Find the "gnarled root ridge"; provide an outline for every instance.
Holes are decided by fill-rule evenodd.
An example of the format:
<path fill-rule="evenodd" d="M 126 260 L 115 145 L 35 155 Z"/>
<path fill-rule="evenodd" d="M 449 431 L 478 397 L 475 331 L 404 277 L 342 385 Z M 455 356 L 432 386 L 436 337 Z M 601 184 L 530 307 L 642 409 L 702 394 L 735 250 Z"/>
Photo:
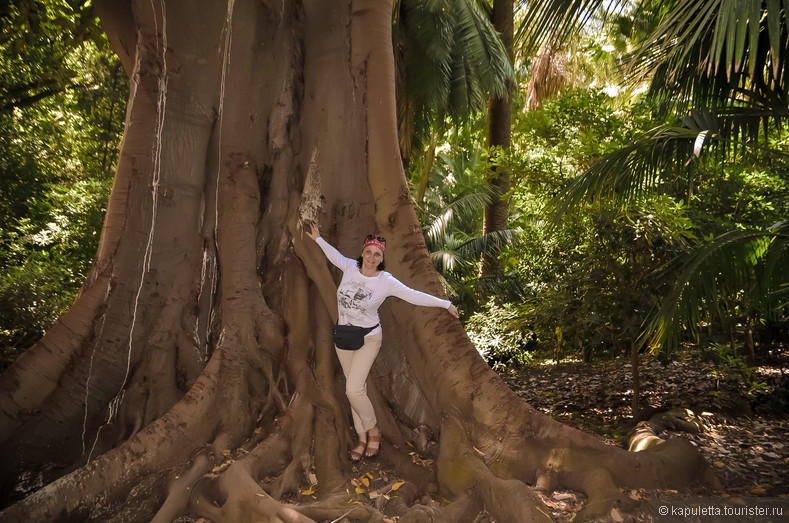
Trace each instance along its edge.
<path fill-rule="evenodd" d="M 333 401 L 316 406 L 307 393 L 294 392 L 283 410 L 253 430 L 245 442 L 217 426 L 196 438 L 196 426 L 205 426 L 205 418 L 216 392 L 216 384 L 205 383 L 164 417 L 121 446 L 0 513 L 0 521 L 54 521 L 65 519 L 171 522 L 184 515 L 216 522 L 257 520 L 280 522 L 335 521 L 345 517 L 358 521 L 381 521 L 397 516 L 400 521 L 447 522 L 473 520 L 483 512 L 498 522 L 551 521 L 551 512 L 539 495 L 563 489 L 584 493 L 588 501 L 576 519 L 604 517 L 615 507 L 625 512 L 633 506 L 622 488 L 677 488 L 702 478 L 714 482 L 694 448 L 679 440 L 667 440 L 634 453 L 608 446 L 588 447 L 524 438 L 516 452 L 498 452 L 493 448 L 479 449 L 465 419 L 456 412 L 446 414 L 442 421 L 440 446 L 419 444 L 420 448 L 438 449 L 438 456 L 419 455 L 410 444 L 396 445 L 386 440 L 379 457 L 353 466 L 346 458 L 351 436 L 335 429 Z M 135 504 L 146 493 L 132 490 L 137 481 L 160 491 L 156 506 Z M 193 415 L 191 424 L 175 424 L 181 408 Z M 142 483 L 140 477 L 154 478 Z"/>

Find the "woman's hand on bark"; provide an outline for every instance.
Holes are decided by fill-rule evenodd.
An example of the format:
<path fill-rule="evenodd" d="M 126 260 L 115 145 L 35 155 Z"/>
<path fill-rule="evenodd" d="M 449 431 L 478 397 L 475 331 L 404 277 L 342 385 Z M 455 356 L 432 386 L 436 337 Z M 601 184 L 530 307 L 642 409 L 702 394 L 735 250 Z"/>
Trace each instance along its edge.
<path fill-rule="evenodd" d="M 310 223 L 310 224 L 303 227 L 306 234 L 313 240 L 317 240 L 318 237 L 320 237 L 320 233 L 318 228 L 314 223 Z"/>
<path fill-rule="evenodd" d="M 447 309 L 448 311 L 453 317 L 458 318 L 459 318 L 459 313 L 455 305 L 450 305 Z"/>

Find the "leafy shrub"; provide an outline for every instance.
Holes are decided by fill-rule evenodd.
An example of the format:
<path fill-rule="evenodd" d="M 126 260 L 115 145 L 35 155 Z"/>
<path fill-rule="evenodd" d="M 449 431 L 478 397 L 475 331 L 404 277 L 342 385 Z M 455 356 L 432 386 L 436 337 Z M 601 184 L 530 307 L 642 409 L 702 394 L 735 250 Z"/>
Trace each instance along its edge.
<path fill-rule="evenodd" d="M 465 326 L 470 339 L 479 352 L 490 366 L 495 369 L 524 365 L 532 360 L 531 351 L 535 350 L 536 340 L 534 333 L 524 326 L 523 318 L 517 306 L 510 303 L 499 305 L 491 301 L 484 309 L 472 315 Z"/>

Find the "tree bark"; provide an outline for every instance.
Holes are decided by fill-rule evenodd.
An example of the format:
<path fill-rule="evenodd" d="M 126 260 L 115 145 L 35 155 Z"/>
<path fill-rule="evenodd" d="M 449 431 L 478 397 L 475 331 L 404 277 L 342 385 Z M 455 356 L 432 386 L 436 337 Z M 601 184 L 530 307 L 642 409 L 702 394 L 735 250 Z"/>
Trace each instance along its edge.
<path fill-rule="evenodd" d="M 544 519 L 545 510 L 533 489 L 571 488 L 588 494 L 587 515 L 602 515 L 625 487 L 683 487 L 706 475 L 706 466 L 688 443 L 670 441 L 652 453 L 629 453 L 546 418 L 518 399 L 479 356 L 458 322 L 441 309 L 420 309 L 395 300 L 381 308 L 385 342 L 368 384 L 385 438 L 380 462 L 408 480 L 410 494 L 385 507 L 351 504 L 353 471 L 346 457 L 353 429 L 329 332 L 336 315 L 335 281 L 319 248 L 301 234 L 301 223 L 319 221 L 325 236 L 345 254 L 355 256 L 367 232 L 386 235 L 388 270 L 410 286 L 438 295 L 442 292 L 410 200 L 398 148 L 391 35 L 391 3 L 377 0 L 283 2 L 236 0 L 224 4 L 186 0 L 103 1 L 96 6 L 132 80 L 125 136 L 99 250 L 90 276 L 70 311 L 1 377 L 0 412 L 3 507 L 0 521 L 172 521 L 182 515 L 220 521 L 304 521 L 340 519 L 381 520 L 381 511 L 440 522 L 486 510 L 499 522 Z M 421 504 L 434 483 L 451 505 Z M 407 443 L 424 455 L 426 468 L 414 465 Z M 300 494 L 305 484 L 313 485 L 316 499 Z"/>
<path fill-rule="evenodd" d="M 510 176 L 506 168 L 492 164 L 490 168 L 488 182 L 493 194 L 493 199 L 485 208 L 483 216 L 483 234 L 488 234 L 507 229 L 509 203 L 507 195 L 510 189 Z M 499 150 L 509 148 L 511 136 L 511 118 L 513 86 L 509 85 L 505 97 L 490 99 L 489 108 L 488 146 L 494 160 Z M 493 5 L 493 25 L 500 35 L 504 46 L 512 62 L 514 56 L 513 33 L 514 21 L 513 0 L 494 0 Z M 503 274 L 503 264 L 498 256 L 483 255 L 479 276 L 485 277 Z"/>

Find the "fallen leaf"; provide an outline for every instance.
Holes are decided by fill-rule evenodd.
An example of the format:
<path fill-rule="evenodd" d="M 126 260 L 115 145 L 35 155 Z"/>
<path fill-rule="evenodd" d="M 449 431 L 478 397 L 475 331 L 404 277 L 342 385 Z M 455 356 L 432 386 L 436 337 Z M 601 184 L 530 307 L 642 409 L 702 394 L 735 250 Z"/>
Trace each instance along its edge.
<path fill-rule="evenodd" d="M 309 489 L 301 491 L 301 494 L 304 495 L 308 496 L 314 494 L 315 492 L 315 491 L 311 489 Z"/>
<path fill-rule="evenodd" d="M 624 520 L 619 511 L 615 508 L 612 508 L 610 514 L 612 522 L 613 521 L 616 523 L 622 523 Z"/>
<path fill-rule="evenodd" d="M 398 489 L 403 485 L 405 484 L 405 481 L 400 481 L 392 485 L 391 490 L 393 491 Z"/>

